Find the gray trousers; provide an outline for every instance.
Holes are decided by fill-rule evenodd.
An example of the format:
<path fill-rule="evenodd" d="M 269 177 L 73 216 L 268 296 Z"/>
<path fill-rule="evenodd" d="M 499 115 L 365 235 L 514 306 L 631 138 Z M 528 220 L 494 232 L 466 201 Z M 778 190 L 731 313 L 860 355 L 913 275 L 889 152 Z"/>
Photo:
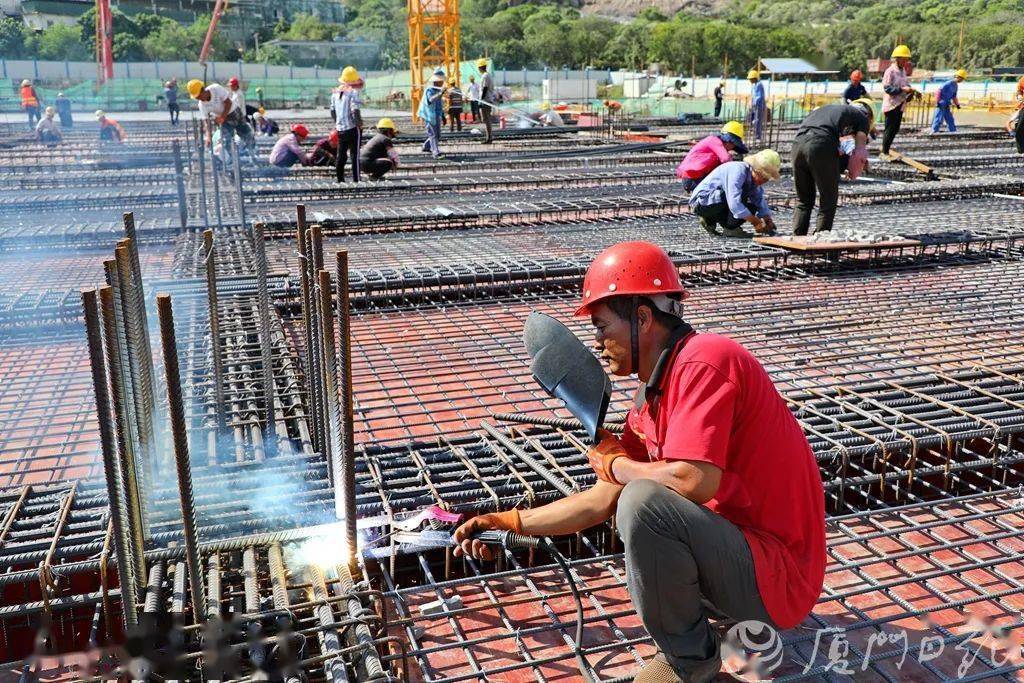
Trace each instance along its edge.
<path fill-rule="evenodd" d="M 758 620 L 774 627 L 758 592 L 751 553 L 742 532 L 725 518 L 654 481 L 641 479 L 629 482 L 622 491 L 617 505 L 616 522 L 625 547 L 628 590 L 643 624 L 663 654 L 684 680 L 713 669 L 720 660 L 719 637 L 708 623 L 709 609 L 736 621 Z"/>

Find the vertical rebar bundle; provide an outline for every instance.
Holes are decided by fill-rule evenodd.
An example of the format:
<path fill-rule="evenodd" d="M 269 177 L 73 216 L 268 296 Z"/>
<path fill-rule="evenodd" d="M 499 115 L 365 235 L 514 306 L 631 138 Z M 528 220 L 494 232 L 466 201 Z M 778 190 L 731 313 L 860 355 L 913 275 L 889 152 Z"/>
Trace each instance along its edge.
<path fill-rule="evenodd" d="M 123 620 L 126 628 L 134 627 L 138 621 L 134 606 L 137 602 L 136 583 L 133 573 L 131 529 L 128 519 L 127 501 L 120 477 L 118 443 L 112 418 L 112 410 L 108 386 L 108 368 L 104 358 L 103 336 L 98 307 L 99 302 L 97 290 L 82 291 L 83 308 L 86 327 L 97 413 L 110 513 L 114 528 L 115 556 L 121 588 Z"/>
<path fill-rule="evenodd" d="M 215 412 L 216 432 L 225 429 L 227 423 L 225 409 L 223 360 L 223 354 L 218 303 L 216 276 L 216 262 L 213 230 L 209 229 L 204 231 L 204 254 L 206 265 L 206 273 L 211 345 L 210 350 L 212 365 L 212 391 Z M 211 461 L 217 453 L 214 449 Z"/>
<path fill-rule="evenodd" d="M 188 224 L 188 209 L 185 190 L 184 171 L 181 152 L 181 145 L 179 139 L 172 141 L 172 151 L 174 159 L 175 179 L 179 213 L 179 219 L 181 228 L 187 228 Z"/>
<path fill-rule="evenodd" d="M 173 312 L 170 295 L 157 294 L 157 303 L 164 363 L 170 425 L 173 441 L 187 563 L 194 618 L 197 623 L 202 617 L 199 607 L 202 603 L 203 592 L 195 508 L 189 453 L 188 438 L 180 380 L 177 346 L 175 336 Z"/>
<path fill-rule="evenodd" d="M 351 323 L 350 316 L 348 255 L 347 251 L 339 251 L 336 256 L 337 276 L 337 308 L 340 350 L 338 361 L 338 382 L 340 390 L 343 447 L 341 449 L 341 470 L 340 474 L 341 486 L 335 485 L 335 490 L 341 489 L 341 509 L 336 512 L 345 520 L 346 548 L 348 569 L 355 570 L 358 550 L 357 540 L 355 490 L 355 457 L 352 374 L 351 363 Z"/>
<path fill-rule="evenodd" d="M 274 402 L 275 398 L 274 373 L 272 357 L 271 316 L 271 306 L 267 278 L 267 264 L 263 222 L 256 222 L 253 227 L 252 234 L 257 280 L 257 302 L 260 332 L 262 375 L 262 389 L 264 404 L 264 430 L 271 443 L 272 451 L 276 451 L 275 410 Z"/>

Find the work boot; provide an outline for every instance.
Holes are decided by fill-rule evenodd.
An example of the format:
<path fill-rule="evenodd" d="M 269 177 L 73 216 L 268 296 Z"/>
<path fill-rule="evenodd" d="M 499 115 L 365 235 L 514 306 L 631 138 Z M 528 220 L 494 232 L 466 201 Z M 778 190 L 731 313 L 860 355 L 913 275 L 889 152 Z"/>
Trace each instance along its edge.
<path fill-rule="evenodd" d="M 633 679 L 634 683 L 710 683 L 721 670 L 720 648 L 716 647 L 715 655 L 691 670 L 685 678 L 678 673 L 660 650 L 649 660 L 645 663 L 644 667 Z"/>
<path fill-rule="evenodd" d="M 708 219 L 706 217 L 700 216 L 699 219 L 700 226 L 707 232 L 711 235 L 716 236 L 720 234 L 716 229 L 716 224 L 712 222 Z"/>
<path fill-rule="evenodd" d="M 752 235 L 739 227 L 732 228 L 726 227 L 722 231 L 723 236 L 733 238 L 751 238 Z"/>

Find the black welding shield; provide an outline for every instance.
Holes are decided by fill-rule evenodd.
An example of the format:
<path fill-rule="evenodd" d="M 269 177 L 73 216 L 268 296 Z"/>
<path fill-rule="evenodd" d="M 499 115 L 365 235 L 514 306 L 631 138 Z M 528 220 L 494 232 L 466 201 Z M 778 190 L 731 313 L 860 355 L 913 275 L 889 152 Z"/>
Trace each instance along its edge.
<path fill-rule="evenodd" d="M 526 320 L 524 331 L 524 343 L 532 361 L 530 367 L 533 376 L 548 394 L 562 400 L 567 408 L 583 425 L 593 443 L 597 443 L 597 430 L 602 426 L 610 400 L 611 383 L 597 358 L 565 325 L 548 315 L 533 311 Z"/>

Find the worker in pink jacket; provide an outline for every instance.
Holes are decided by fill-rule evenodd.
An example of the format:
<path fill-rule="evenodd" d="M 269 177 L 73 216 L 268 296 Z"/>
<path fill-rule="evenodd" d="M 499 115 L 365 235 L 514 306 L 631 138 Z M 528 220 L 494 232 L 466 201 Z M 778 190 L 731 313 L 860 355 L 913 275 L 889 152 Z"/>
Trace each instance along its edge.
<path fill-rule="evenodd" d="M 733 151 L 740 160 L 748 151 L 743 141 L 744 133 L 744 126 L 736 121 L 728 121 L 719 134 L 708 136 L 694 145 L 676 169 L 676 177 L 683 180 L 684 191 L 690 192 L 713 170 L 719 165 L 733 160 Z"/>

